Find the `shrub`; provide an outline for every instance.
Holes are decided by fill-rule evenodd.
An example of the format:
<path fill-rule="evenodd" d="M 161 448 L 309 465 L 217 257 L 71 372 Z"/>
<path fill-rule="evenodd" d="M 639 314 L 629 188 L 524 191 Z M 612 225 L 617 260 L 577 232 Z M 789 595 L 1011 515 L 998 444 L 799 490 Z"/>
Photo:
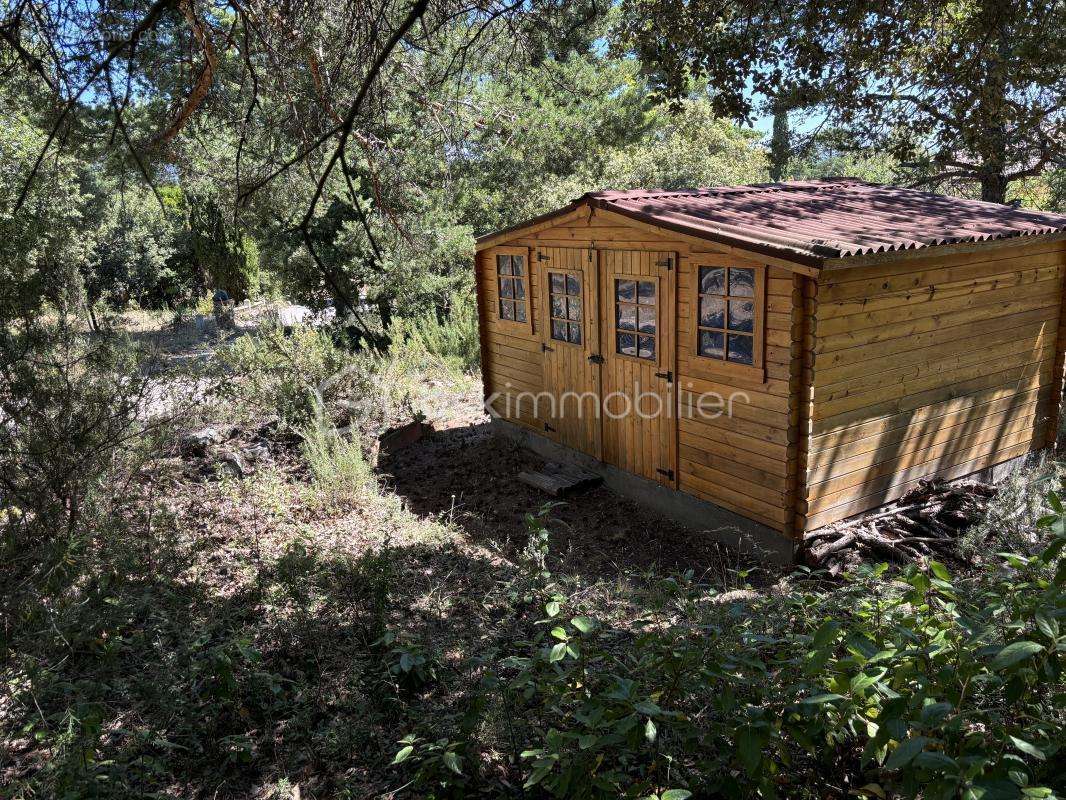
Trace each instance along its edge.
<path fill-rule="evenodd" d="M 1055 494 L 1048 498 L 1055 512 L 1040 523 L 1052 542 L 1032 557 L 1009 554 L 969 578 L 955 578 L 937 561 L 889 576 L 885 564 L 866 570 L 838 586 L 800 588 L 743 605 L 708 603 L 705 591 L 685 578 L 672 580 L 671 616 L 634 621 L 633 629 L 613 627 L 571 610 L 552 584 L 543 584 L 543 612 L 513 650 L 486 655 L 489 673 L 470 707 L 489 708 L 511 728 L 500 740 L 480 742 L 455 730 L 417 732 L 403 741 L 403 760 L 432 778 L 434 792 L 461 779 L 433 766 L 444 754 L 515 745 L 511 758 L 522 765 L 523 785 L 562 798 L 697 796 L 821 797 L 825 794 L 938 798 L 1043 798 L 1063 789 L 1057 769 L 1066 719 L 1065 650 L 1061 621 L 1066 614 L 1066 512 Z"/>
<path fill-rule="evenodd" d="M 307 497 L 320 508 L 335 508 L 356 498 L 370 487 L 372 480 L 371 469 L 364 457 L 358 437 L 351 431 L 340 431 L 334 428 L 319 415 L 301 431 L 302 451 L 313 479 Z"/>
<path fill-rule="evenodd" d="M 259 287 L 259 252 L 256 243 L 235 224 L 223 211 L 217 197 L 188 194 L 186 200 L 188 206 L 191 250 L 197 262 L 207 270 L 215 287 L 225 289 L 235 301 L 241 301 L 257 295 Z"/>
<path fill-rule="evenodd" d="M 466 373 L 476 369 L 480 361 L 480 343 L 476 304 L 473 298 L 456 298 L 453 301 L 447 314 L 442 317 L 432 313 L 418 319 L 396 320 L 391 335 L 395 354 L 401 358 L 407 357 L 419 364 L 435 361 L 443 364 L 452 371 Z"/>
<path fill-rule="evenodd" d="M 232 412 L 246 407 L 253 413 L 275 413 L 294 428 L 303 428 L 316 417 L 316 402 L 332 408 L 338 398 L 363 395 L 369 382 L 369 367 L 337 346 L 327 332 L 298 325 L 288 337 L 279 329 L 267 329 L 255 335 L 242 336 L 217 351 L 218 368 L 229 377 L 222 390 L 222 398 L 229 403 Z"/>
<path fill-rule="evenodd" d="M 134 456 L 142 455 L 144 425 L 139 413 L 151 388 L 127 340 L 107 331 L 89 337 L 77 329 L 76 321 L 60 313 L 48 321 L 37 320 L 21 330 L 11 327 L 0 338 L 0 371 L 5 377 L 0 394 L 0 464 L 0 582 L 12 613 L 27 591 L 29 612 L 45 611 L 34 591 L 61 592 L 67 579 L 77 574 L 96 506 L 106 501 L 127 478 Z"/>

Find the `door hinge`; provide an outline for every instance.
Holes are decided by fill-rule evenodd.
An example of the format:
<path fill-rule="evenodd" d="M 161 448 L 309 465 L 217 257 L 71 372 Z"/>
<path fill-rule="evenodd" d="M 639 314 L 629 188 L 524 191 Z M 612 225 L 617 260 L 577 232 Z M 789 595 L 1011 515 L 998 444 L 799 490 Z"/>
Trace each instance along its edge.
<path fill-rule="evenodd" d="M 551 426 L 546 422 L 544 424 L 544 430 L 547 432 L 557 432 L 555 428 Z"/>
<path fill-rule="evenodd" d="M 542 343 L 542 352 L 546 352 L 550 351 L 554 352 L 554 348 L 550 347 L 546 343 Z"/>
<path fill-rule="evenodd" d="M 656 471 L 666 477 L 667 479 L 672 481 L 674 478 L 674 471 L 671 469 L 666 469 L 658 468 Z"/>
<path fill-rule="evenodd" d="M 664 267 L 668 270 L 671 270 L 673 265 L 672 263 L 673 259 L 672 258 L 668 258 L 656 262 L 656 266 Z"/>
<path fill-rule="evenodd" d="M 588 356 L 588 361 L 593 364 L 601 365 L 605 363 L 605 360 L 603 356 L 599 354 L 593 354 Z"/>
<path fill-rule="evenodd" d="M 543 261 L 550 260 L 550 256 L 541 252 L 537 252 L 537 257 L 538 261 Z"/>
<path fill-rule="evenodd" d="M 674 382 L 673 381 L 673 375 L 672 371 L 662 372 L 655 373 L 655 377 L 661 378 L 665 380 L 670 383 Z"/>

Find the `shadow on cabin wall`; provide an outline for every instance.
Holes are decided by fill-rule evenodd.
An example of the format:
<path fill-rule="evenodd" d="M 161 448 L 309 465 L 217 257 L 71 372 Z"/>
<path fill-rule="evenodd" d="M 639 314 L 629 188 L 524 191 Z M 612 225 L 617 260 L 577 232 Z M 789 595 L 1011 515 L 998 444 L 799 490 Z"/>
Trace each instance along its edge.
<path fill-rule="evenodd" d="M 811 488 L 831 483 L 840 500 L 817 506 L 818 496 L 809 501 L 808 519 L 814 520 L 813 528 L 872 509 L 898 498 L 921 478 L 939 475 L 951 481 L 1044 447 L 1051 418 L 1051 369 L 1056 354 L 1044 352 L 1057 335 L 1057 322 L 1051 320 L 1041 325 L 1029 349 L 1020 351 L 1005 370 L 1003 361 L 989 360 L 977 379 L 1008 372 L 1003 383 L 990 388 L 917 407 L 897 416 L 890 429 L 855 441 L 843 441 L 846 431 L 865 422 L 857 422 L 814 438 L 837 442 L 813 452 L 808 462 L 808 498 Z M 975 398 L 961 409 L 938 414 L 935 410 L 956 399 Z M 976 338 L 963 355 L 978 352 L 982 342 Z M 813 403 L 818 404 L 819 390 L 816 382 Z M 1002 395 L 1002 390 L 1014 389 L 1012 394 Z M 1003 457 L 989 460 L 990 456 L 1002 453 Z M 832 495 L 834 491 L 822 491 L 821 496 Z M 854 470 L 846 466 L 848 461 L 854 462 Z M 867 421 L 879 419 L 875 412 Z M 988 398 L 994 392 L 1002 396 Z"/>

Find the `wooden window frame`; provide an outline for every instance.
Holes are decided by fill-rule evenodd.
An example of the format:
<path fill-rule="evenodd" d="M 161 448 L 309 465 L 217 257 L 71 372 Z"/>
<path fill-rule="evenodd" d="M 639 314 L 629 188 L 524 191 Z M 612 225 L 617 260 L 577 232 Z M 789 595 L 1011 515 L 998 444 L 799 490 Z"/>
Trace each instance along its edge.
<path fill-rule="evenodd" d="M 609 337 L 607 341 L 611 357 L 630 361 L 639 364 L 661 366 L 663 357 L 663 313 L 662 282 L 658 276 L 614 273 L 611 277 L 611 284 L 605 288 L 609 294 Z M 617 348 L 617 291 L 614 281 L 631 280 L 635 282 L 652 282 L 655 286 L 656 331 L 654 335 L 656 351 L 654 360 L 620 353 Z M 640 332 L 622 331 L 640 337 Z"/>
<path fill-rule="evenodd" d="M 526 247 L 502 246 L 493 248 L 490 252 L 492 277 L 495 301 L 493 309 L 497 322 L 501 330 L 519 335 L 532 337 L 534 333 L 533 310 L 533 296 L 535 289 L 533 266 L 530 256 L 530 249 Z M 500 278 L 498 256 L 503 255 L 518 255 L 524 257 L 526 266 L 525 283 L 525 296 L 524 300 L 527 312 L 525 321 L 509 320 L 503 318 L 500 312 L 500 304 L 502 299 L 500 293 Z"/>
<path fill-rule="evenodd" d="M 714 259 L 692 258 L 689 263 L 690 274 L 689 287 L 690 299 L 689 322 L 686 334 L 686 348 L 689 356 L 690 372 L 694 377 L 711 380 L 732 378 L 762 384 L 766 382 L 765 352 L 767 266 L 723 257 Z M 728 271 L 729 267 L 741 269 L 753 269 L 754 275 L 753 364 L 747 365 L 701 355 L 699 350 L 700 312 L 700 268 L 727 269 L 726 286 L 728 292 Z M 728 339 L 722 345 L 728 349 Z M 728 300 L 725 312 L 728 318 Z"/>
<path fill-rule="evenodd" d="M 544 304 L 545 312 L 544 341 L 550 346 L 565 345 L 587 351 L 589 345 L 588 328 L 588 305 L 585 282 L 585 273 L 581 270 L 547 266 L 544 271 Z M 552 295 L 551 284 L 551 277 L 552 273 L 573 276 L 577 278 L 579 285 L 579 296 L 581 307 L 581 318 L 577 323 L 580 329 L 581 337 L 580 343 L 557 339 L 553 337 L 552 323 L 557 319 L 563 319 L 554 317 L 551 302 Z M 573 320 L 566 318 L 566 324 L 573 324 Z M 573 297 L 573 295 L 564 294 L 563 297 Z"/>

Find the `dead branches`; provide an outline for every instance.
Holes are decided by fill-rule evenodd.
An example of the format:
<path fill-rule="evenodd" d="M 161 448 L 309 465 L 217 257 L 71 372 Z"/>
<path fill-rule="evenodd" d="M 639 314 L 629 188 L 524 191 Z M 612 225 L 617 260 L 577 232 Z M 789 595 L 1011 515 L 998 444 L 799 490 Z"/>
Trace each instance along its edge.
<path fill-rule="evenodd" d="M 950 485 L 941 479 L 921 480 L 919 485 L 903 496 L 888 509 L 851 521 L 827 527 L 805 535 L 801 547 L 800 557 L 808 566 L 827 570 L 834 575 L 846 568 L 852 567 L 864 559 L 905 563 L 931 557 L 941 559 L 955 557 L 958 535 L 976 522 L 983 514 L 988 500 L 996 495 L 996 489 L 988 484 L 972 481 Z"/>

